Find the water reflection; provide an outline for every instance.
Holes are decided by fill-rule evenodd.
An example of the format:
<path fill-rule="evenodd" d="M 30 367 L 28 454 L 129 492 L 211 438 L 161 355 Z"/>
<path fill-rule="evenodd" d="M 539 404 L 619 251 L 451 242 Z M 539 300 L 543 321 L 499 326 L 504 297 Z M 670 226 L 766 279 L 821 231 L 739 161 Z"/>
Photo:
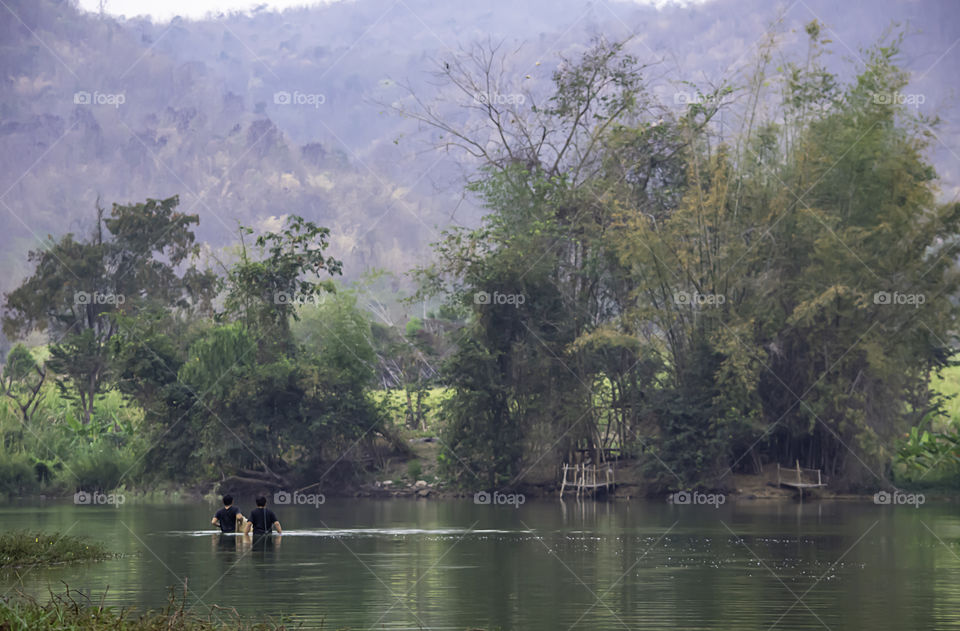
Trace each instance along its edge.
<path fill-rule="evenodd" d="M 212 537 L 213 546 L 216 551 L 223 552 L 236 552 L 237 548 L 237 537 L 218 532 L 213 534 Z"/>
<path fill-rule="evenodd" d="M 261 553 L 259 558 L 263 558 L 268 553 L 273 553 L 281 546 L 282 535 L 266 533 L 267 534 L 258 534 L 248 535 L 243 535 L 244 545 L 249 547 L 254 554 Z"/>

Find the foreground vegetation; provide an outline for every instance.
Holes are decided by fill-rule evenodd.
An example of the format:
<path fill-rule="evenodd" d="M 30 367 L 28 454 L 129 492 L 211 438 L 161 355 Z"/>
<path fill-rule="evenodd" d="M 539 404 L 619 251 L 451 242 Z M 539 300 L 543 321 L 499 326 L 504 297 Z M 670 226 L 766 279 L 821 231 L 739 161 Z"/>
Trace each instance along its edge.
<path fill-rule="evenodd" d="M 189 611 L 185 606 L 184 601 L 173 598 L 165 609 L 139 612 L 131 608 L 120 609 L 92 601 L 89 597 L 68 589 L 64 594 L 52 594 L 47 603 L 42 603 L 28 596 L 18 595 L 0 598 L 0 629 L 7 631 L 141 631 L 224 631 L 228 629 L 242 631 L 281 631 L 299 627 L 270 622 L 254 622 L 242 619 L 234 610 L 213 607 L 207 616 Z"/>
<path fill-rule="evenodd" d="M 19 568 L 36 565 L 53 565 L 72 562 L 104 560 L 115 557 L 103 545 L 86 539 L 58 533 L 10 532 L 0 534 L 0 569 Z"/>

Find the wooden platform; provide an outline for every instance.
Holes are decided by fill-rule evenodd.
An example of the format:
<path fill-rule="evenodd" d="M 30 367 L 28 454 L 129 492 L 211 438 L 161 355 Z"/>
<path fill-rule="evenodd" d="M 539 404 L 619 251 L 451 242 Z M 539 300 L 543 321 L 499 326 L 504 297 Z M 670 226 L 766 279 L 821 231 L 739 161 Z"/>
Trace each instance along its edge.
<path fill-rule="evenodd" d="M 586 494 L 595 495 L 613 490 L 616 486 L 614 470 L 611 465 L 602 465 L 599 469 L 597 465 L 577 464 L 572 465 L 564 464 L 560 495 L 562 500 L 567 485 L 573 488 L 577 497 Z M 568 481 L 568 474 L 572 475 L 572 479 Z"/>
<path fill-rule="evenodd" d="M 808 489 L 825 487 L 828 485 L 823 482 L 820 469 L 805 469 L 800 467 L 798 460 L 795 468 L 789 469 L 782 469 L 778 462 L 777 469 L 777 486 L 793 488 L 800 491 L 802 493 Z"/>

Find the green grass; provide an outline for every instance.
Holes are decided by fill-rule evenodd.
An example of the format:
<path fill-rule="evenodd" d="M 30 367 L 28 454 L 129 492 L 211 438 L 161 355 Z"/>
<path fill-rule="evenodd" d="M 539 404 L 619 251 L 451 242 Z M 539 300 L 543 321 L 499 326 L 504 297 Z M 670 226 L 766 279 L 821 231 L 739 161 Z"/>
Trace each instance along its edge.
<path fill-rule="evenodd" d="M 214 607 L 207 616 L 185 610 L 183 601 L 171 597 L 169 605 L 165 609 L 139 612 L 129 608 L 123 609 L 105 606 L 69 589 L 64 594 L 52 595 L 47 603 L 43 603 L 23 594 L 0 599 L 0 630 L 7 631 L 162 631 L 279 631 L 296 628 L 277 623 L 244 621 L 232 610 Z"/>
<path fill-rule="evenodd" d="M 116 556 L 100 544 L 86 539 L 53 533 L 9 532 L 0 535 L 0 569 L 17 568 L 38 565 L 53 565 L 72 562 L 104 560 Z"/>

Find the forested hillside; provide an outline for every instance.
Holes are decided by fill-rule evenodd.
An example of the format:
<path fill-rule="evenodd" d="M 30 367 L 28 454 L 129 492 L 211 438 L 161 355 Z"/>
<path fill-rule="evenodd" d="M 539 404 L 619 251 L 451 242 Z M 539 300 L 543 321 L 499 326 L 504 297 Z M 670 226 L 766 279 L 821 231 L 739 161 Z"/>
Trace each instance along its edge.
<path fill-rule="evenodd" d="M 203 217 L 197 236 L 215 250 L 235 239 L 237 222 L 270 228 L 280 225 L 269 218 L 295 212 L 327 225 L 351 279 L 376 266 L 400 273 L 413 265 L 424 246 L 438 237 L 437 228 L 453 224 L 476 225 L 481 215 L 473 198 L 462 194 L 462 177 L 475 165 L 457 154 L 429 151 L 450 140 L 393 111 L 414 101 L 407 88 L 445 114 L 481 125 L 484 118 L 461 95 L 446 91 L 434 74 L 460 52 L 487 41 L 512 52 L 506 72 L 510 93 L 547 96 L 551 74 L 565 57 L 575 58 L 595 35 L 625 41 L 629 50 L 655 66 L 649 75 L 653 90 L 666 105 L 676 107 L 702 87 L 741 72 L 778 13 L 759 0 L 753 10 L 728 11 L 724 2 L 658 8 L 624 2 L 497 2 L 458 6 L 424 1 L 335 3 L 279 13 L 263 11 L 198 21 L 175 19 L 170 23 L 81 12 L 68 0 L 11 0 L 0 21 L 0 202 L 0 239 L 5 273 L 0 288 L 6 291 L 29 272 L 23 255 L 48 236 L 91 228 L 97 199 L 123 203 L 180 194 L 185 209 Z M 899 19 L 910 34 L 905 45 L 908 67 L 915 71 L 913 90 L 924 93 L 923 113 L 936 114 L 952 108 L 953 85 L 947 76 L 954 50 L 937 59 L 948 46 L 949 2 L 920 5 L 817 2 L 789 7 L 780 26 L 787 51 L 803 49 L 802 25 L 817 16 L 829 26 L 838 46 L 827 64 L 843 72 L 843 62 Z M 955 165 L 941 169 L 949 190 L 955 190 Z M 955 142 L 955 128 L 939 130 L 945 146 Z M 951 157 L 944 145 L 934 142 L 933 154 Z"/>

